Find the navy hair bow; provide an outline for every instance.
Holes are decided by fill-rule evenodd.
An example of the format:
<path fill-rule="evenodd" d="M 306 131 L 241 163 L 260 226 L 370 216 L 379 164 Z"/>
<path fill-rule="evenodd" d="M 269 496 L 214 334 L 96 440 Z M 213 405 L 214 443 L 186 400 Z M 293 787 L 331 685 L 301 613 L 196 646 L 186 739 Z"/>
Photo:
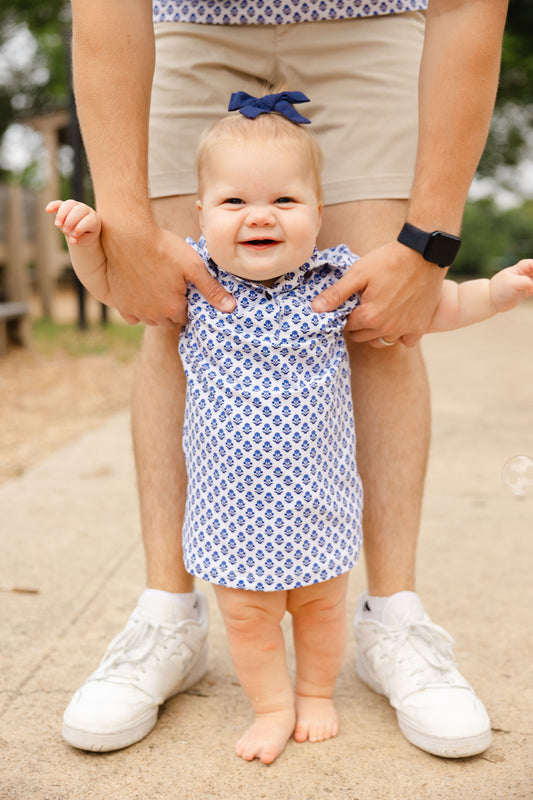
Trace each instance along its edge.
<path fill-rule="evenodd" d="M 277 112 L 296 124 L 309 124 L 310 120 L 301 115 L 293 106 L 294 103 L 309 102 L 309 98 L 301 92 L 295 91 L 290 91 L 266 95 L 262 97 L 258 98 L 252 96 L 243 91 L 239 91 L 231 95 L 228 111 L 239 110 L 240 113 L 249 118 L 254 119 L 261 114 L 266 113 Z"/>

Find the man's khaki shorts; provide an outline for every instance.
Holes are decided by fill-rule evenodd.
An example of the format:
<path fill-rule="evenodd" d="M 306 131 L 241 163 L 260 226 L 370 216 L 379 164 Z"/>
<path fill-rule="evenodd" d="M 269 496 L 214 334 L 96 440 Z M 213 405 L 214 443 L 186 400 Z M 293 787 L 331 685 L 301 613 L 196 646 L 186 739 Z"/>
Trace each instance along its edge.
<path fill-rule="evenodd" d="M 182 23 L 156 23 L 155 28 L 157 52 L 150 125 L 150 191 L 152 198 L 196 193 L 195 154 L 200 132 L 226 113 L 231 92 L 243 90 L 255 96 L 267 93 L 271 87 L 285 82 L 289 89 L 303 91 L 312 101 L 297 108 L 310 119 L 325 155 L 324 182 L 326 205 L 366 199 L 401 199 L 409 197 L 413 177 L 417 135 L 417 81 L 424 34 L 424 13 L 414 12 L 395 15 L 271 26 L 228 26 Z"/>

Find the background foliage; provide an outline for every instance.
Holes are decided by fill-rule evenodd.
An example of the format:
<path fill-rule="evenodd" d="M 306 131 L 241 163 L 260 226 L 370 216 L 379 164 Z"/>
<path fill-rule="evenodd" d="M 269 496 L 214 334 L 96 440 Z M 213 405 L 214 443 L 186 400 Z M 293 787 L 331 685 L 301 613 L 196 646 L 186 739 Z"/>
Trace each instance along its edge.
<path fill-rule="evenodd" d="M 533 200 L 529 199 L 518 206 L 508 209 L 503 209 L 497 205 L 492 196 L 467 203 L 464 216 L 461 247 L 451 272 L 456 275 L 478 275 L 489 276 L 504 266 L 508 266 L 522 258 L 533 257 Z"/>
<path fill-rule="evenodd" d="M 68 46 L 70 27 L 70 6 L 65 0 L 49 0 L 45 3 L 40 0 L 17 0 L 16 5 L 0 8 L 0 51 L 5 50 L 15 35 L 27 30 L 34 36 L 36 47 L 30 64 L 15 57 L 7 58 L 0 83 L 0 137 L 12 122 L 23 119 L 25 115 L 32 115 L 50 107 L 66 107 L 69 95 L 69 63 Z"/>
<path fill-rule="evenodd" d="M 529 0 L 510 0 L 502 53 L 502 67 L 494 117 L 486 148 L 479 167 L 480 175 L 494 175 L 498 168 L 518 166 L 527 156 L 532 157 L 533 115 L 533 3 Z"/>

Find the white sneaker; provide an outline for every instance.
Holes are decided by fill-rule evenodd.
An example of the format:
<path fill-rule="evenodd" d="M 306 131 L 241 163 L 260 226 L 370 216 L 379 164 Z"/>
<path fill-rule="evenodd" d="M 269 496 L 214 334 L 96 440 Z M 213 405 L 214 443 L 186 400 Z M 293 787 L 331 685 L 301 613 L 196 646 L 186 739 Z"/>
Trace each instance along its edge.
<path fill-rule="evenodd" d="M 364 618 L 363 609 L 368 594 L 361 595 L 358 602 L 354 623 L 357 651 L 357 671 L 360 678 L 375 691 L 386 696 L 395 709 L 401 731 L 412 744 L 434 755 L 451 758 L 470 756 L 483 752 L 491 743 L 490 722 L 484 706 L 456 666 L 452 652 L 453 640 L 445 630 L 431 622 L 417 595 L 411 592 L 402 592 L 395 596 L 385 606 L 382 623 Z"/>
<path fill-rule="evenodd" d="M 156 724 L 159 706 L 168 698 L 191 687 L 204 676 L 207 664 L 207 644 L 208 612 L 205 594 L 196 592 L 198 606 L 198 620 L 187 620 L 177 624 L 161 623 L 155 620 L 165 618 L 164 599 L 142 596 L 124 629 L 113 639 L 98 668 L 74 695 L 64 713 L 62 734 L 68 743 L 80 749 L 102 752 L 124 748 L 144 738 Z"/>

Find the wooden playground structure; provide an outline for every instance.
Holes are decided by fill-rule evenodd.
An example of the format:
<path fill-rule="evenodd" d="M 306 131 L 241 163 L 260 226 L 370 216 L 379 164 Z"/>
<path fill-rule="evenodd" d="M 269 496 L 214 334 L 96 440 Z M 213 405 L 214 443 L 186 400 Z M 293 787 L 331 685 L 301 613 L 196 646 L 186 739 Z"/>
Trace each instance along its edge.
<path fill-rule="evenodd" d="M 30 192 L 17 183 L 0 185 L 0 356 L 6 352 L 11 344 L 28 345 L 30 333 L 30 296 L 33 289 L 38 295 L 43 316 L 52 318 L 54 289 L 60 275 L 70 263 L 68 253 L 62 246 L 62 238 L 44 211 L 44 207 L 49 200 L 59 197 L 59 180 L 57 166 L 57 157 L 60 135 L 71 124 L 69 111 L 55 111 L 25 121 L 42 134 L 47 161 L 46 177 L 43 187 L 37 192 Z"/>

